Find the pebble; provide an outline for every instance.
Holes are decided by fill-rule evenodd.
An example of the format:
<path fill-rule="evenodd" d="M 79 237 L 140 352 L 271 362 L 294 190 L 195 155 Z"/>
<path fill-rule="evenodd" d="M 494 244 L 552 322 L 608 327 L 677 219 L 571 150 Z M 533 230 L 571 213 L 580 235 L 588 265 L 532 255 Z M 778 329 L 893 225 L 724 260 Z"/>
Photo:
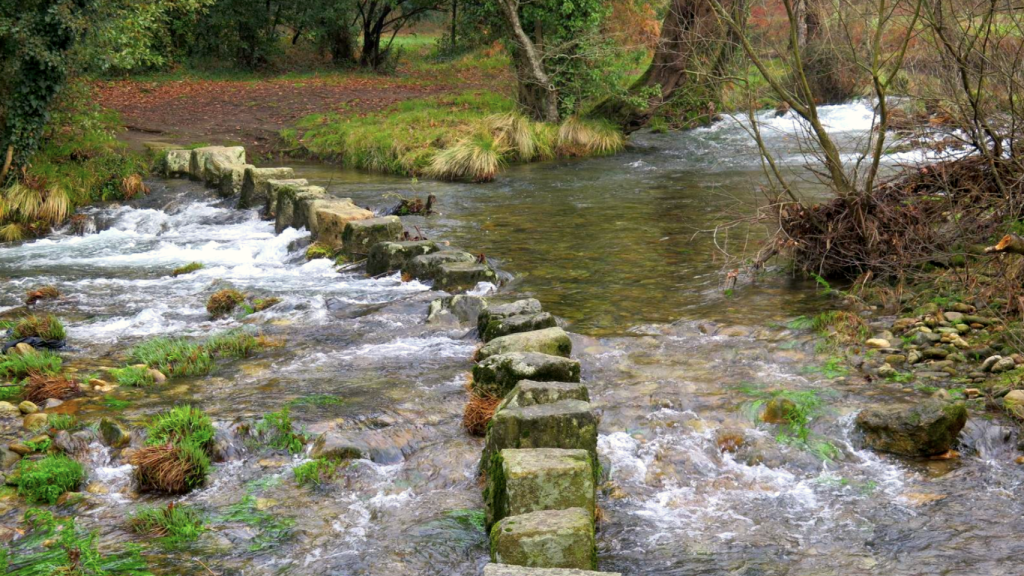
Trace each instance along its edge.
<path fill-rule="evenodd" d="M 26 400 L 17 405 L 20 412 L 24 414 L 32 414 L 37 412 L 40 410 L 38 406 L 30 401 Z"/>
<path fill-rule="evenodd" d="M 896 369 L 892 367 L 889 363 L 884 363 L 879 368 L 877 373 L 881 377 L 886 378 L 894 376 L 898 373 Z"/>
<path fill-rule="evenodd" d="M 944 359 L 950 354 L 945 349 L 937 347 L 929 347 L 921 350 L 922 357 L 926 359 Z"/>
<path fill-rule="evenodd" d="M 48 418 L 46 414 L 39 412 L 26 415 L 23 422 L 23 427 L 28 430 L 34 430 L 43 427 L 47 424 Z"/>
<path fill-rule="evenodd" d="M 866 343 L 867 346 L 873 348 L 888 348 L 891 346 L 889 341 L 885 339 L 881 338 L 873 338 L 867 340 Z"/>
<path fill-rule="evenodd" d="M 980 370 L 983 372 L 989 372 L 996 363 L 1000 361 L 1002 357 L 998 355 L 994 355 L 987 358 L 981 363 Z"/>
<path fill-rule="evenodd" d="M 161 384 L 166 382 L 167 378 L 161 371 L 154 369 L 150 369 L 149 372 L 152 376 L 156 384 Z"/>
<path fill-rule="evenodd" d="M 963 319 L 964 313 L 952 311 L 943 313 L 947 321 L 953 322 L 957 322 Z"/>
<path fill-rule="evenodd" d="M 8 353 L 15 352 L 13 353 L 21 355 L 30 354 L 34 354 L 35 350 L 32 346 L 26 343 L 22 342 L 15 345 Z"/>
<path fill-rule="evenodd" d="M 0 416 L 17 416 L 21 414 L 21 412 L 16 405 L 9 403 L 11 402 L 0 401 Z"/>
<path fill-rule="evenodd" d="M 1000 373 L 1012 370 L 1016 367 L 1016 363 L 1014 362 L 1013 358 L 1009 357 L 1004 357 L 999 359 L 996 363 L 992 365 L 990 371 L 993 373 Z"/>
<path fill-rule="evenodd" d="M 922 354 L 917 350 L 913 350 L 908 353 L 907 358 L 907 363 L 912 365 L 920 362 L 922 358 Z"/>

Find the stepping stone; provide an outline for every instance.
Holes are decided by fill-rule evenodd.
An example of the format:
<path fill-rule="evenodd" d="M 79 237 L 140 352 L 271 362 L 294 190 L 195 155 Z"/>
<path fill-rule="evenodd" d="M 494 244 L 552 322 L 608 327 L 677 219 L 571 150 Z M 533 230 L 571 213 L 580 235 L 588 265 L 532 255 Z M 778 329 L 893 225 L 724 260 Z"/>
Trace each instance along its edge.
<path fill-rule="evenodd" d="M 343 230 L 341 239 L 343 252 L 350 257 L 363 257 L 368 256 L 371 247 L 379 242 L 396 241 L 401 238 L 404 228 L 398 216 L 386 216 L 385 217 L 361 219 L 350 221 Z"/>
<path fill-rule="evenodd" d="M 189 174 L 192 150 L 170 150 L 166 152 L 164 169 L 167 177 L 175 177 Z"/>
<path fill-rule="evenodd" d="M 221 173 L 214 170 L 213 162 L 217 161 L 221 166 L 244 165 L 246 156 L 244 147 L 239 146 L 233 147 L 212 146 L 197 148 L 191 151 L 189 174 L 192 179 L 204 181 L 212 185 L 219 185 Z"/>
<path fill-rule="evenodd" d="M 489 467 L 494 456 L 504 449 L 553 448 L 586 450 L 596 462 L 598 416 L 592 412 L 590 403 L 577 400 L 563 400 L 554 403 L 504 409 L 495 413 L 488 427 L 482 461 L 482 466 Z"/>
<path fill-rule="evenodd" d="M 510 565 L 508 564 L 487 564 L 484 568 L 483 576 L 622 576 L 621 573 L 613 573 L 571 569 L 551 568 L 534 568 Z"/>
<path fill-rule="evenodd" d="M 466 251 L 450 250 L 442 250 L 426 255 L 414 257 L 402 269 L 403 276 L 413 279 L 430 280 L 434 279 L 441 265 L 460 262 L 475 263 L 476 257 Z"/>
<path fill-rule="evenodd" d="M 476 320 L 481 310 L 487 306 L 487 300 L 480 296 L 459 294 L 434 300 L 429 304 L 427 322 L 431 323 L 439 321 L 447 314 L 454 316 L 461 324 Z"/>
<path fill-rule="evenodd" d="M 490 356 L 473 367 L 473 389 L 478 395 L 503 397 L 509 393 L 520 380 L 575 382 L 580 382 L 580 364 L 577 360 L 533 352 L 515 352 Z"/>
<path fill-rule="evenodd" d="M 497 409 L 526 407 L 536 405 L 553 403 L 564 400 L 577 400 L 586 402 L 590 401 L 588 388 L 581 383 L 565 382 L 541 382 L 529 380 L 521 380 L 516 385 L 507 395 Z"/>
<path fill-rule="evenodd" d="M 556 327 L 513 334 L 493 339 L 481 348 L 476 355 L 477 360 L 484 360 L 492 356 L 517 352 L 534 352 L 556 356 L 567 357 L 571 356 L 572 346 L 570 338 L 563 329 Z"/>
<path fill-rule="evenodd" d="M 506 517 L 544 510 L 562 510 L 572 508 L 583 508 L 593 515 L 595 508 L 595 489 L 593 469 L 589 453 L 585 450 L 547 449 L 507 449 L 501 451 L 488 470 L 484 498 L 486 506 L 486 525 L 488 529 L 496 522 Z"/>
<path fill-rule="evenodd" d="M 265 204 L 267 191 L 265 184 L 269 180 L 285 180 L 294 178 L 294 171 L 291 167 L 263 168 L 250 167 L 244 171 L 237 209 L 251 209 Z"/>
<path fill-rule="evenodd" d="M 404 241 L 402 242 L 381 242 L 371 246 L 366 266 L 367 275 L 376 276 L 394 271 L 401 270 L 411 260 L 416 257 L 433 253 L 440 249 L 433 241 Z"/>
<path fill-rule="evenodd" d="M 223 166 L 215 161 L 214 168 L 220 173 L 219 188 L 218 192 L 222 198 L 226 198 L 240 194 L 243 185 L 245 172 L 250 169 L 256 168 L 250 164 L 236 164 Z"/>
<path fill-rule="evenodd" d="M 508 335 L 555 327 L 557 323 L 554 316 L 546 312 L 514 315 L 509 317 L 489 320 L 480 336 L 485 342 Z"/>
<path fill-rule="evenodd" d="M 548 510 L 507 517 L 495 524 L 490 533 L 492 562 L 529 567 L 558 568 L 568 568 L 580 570 L 592 570 L 596 568 L 596 554 L 593 519 L 592 514 L 581 508 L 573 508 L 566 510 Z"/>
<path fill-rule="evenodd" d="M 304 227 L 310 231 L 312 240 L 317 240 L 319 235 L 319 225 L 318 212 L 325 208 L 333 208 L 351 211 L 356 214 L 372 214 L 367 211 L 356 206 L 350 198 L 306 197 L 302 197 L 295 202 L 295 212 L 293 218 L 293 227 L 298 228 Z"/>
<path fill-rule="evenodd" d="M 488 332 L 488 325 L 492 322 L 497 322 L 514 316 L 538 314 L 542 311 L 541 303 L 537 299 L 530 298 L 508 303 L 489 306 L 480 313 L 478 317 L 478 331 L 482 336 Z"/>
<path fill-rule="evenodd" d="M 310 185 L 306 179 L 270 179 L 262 184 L 263 190 L 262 194 L 265 198 L 263 213 L 264 218 L 274 219 L 276 217 L 277 201 L 281 191 L 287 188 L 296 187 L 298 188 Z"/>
<path fill-rule="evenodd" d="M 474 262 L 457 262 L 457 263 L 440 264 L 434 279 L 434 289 L 450 292 L 458 292 L 471 289 L 481 282 L 496 282 L 497 276 L 493 269 L 486 264 Z"/>
<path fill-rule="evenodd" d="M 350 222 L 373 218 L 373 212 L 357 206 L 347 199 L 324 199 L 315 203 L 312 209 L 315 216 L 310 218 L 315 240 L 319 243 L 327 246 L 334 250 L 341 249 L 343 242 L 343 233 Z"/>
<path fill-rule="evenodd" d="M 275 232 L 279 234 L 289 227 L 298 229 L 305 227 L 306 223 L 302 221 L 301 213 L 298 209 L 300 202 L 306 200 L 323 199 L 326 195 L 325 188 L 318 186 L 307 186 L 303 187 L 286 187 L 278 192 L 275 226 Z"/>

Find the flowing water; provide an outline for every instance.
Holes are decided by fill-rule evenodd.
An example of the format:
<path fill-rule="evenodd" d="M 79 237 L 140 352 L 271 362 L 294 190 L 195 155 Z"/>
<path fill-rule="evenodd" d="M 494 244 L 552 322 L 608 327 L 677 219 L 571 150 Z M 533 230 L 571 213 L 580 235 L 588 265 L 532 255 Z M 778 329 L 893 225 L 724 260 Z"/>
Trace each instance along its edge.
<path fill-rule="evenodd" d="M 915 463 L 859 450 L 852 438 L 852 417 L 862 406 L 916 399 L 924 394 L 825 371 L 812 334 L 786 327 L 785 321 L 830 307 L 829 299 L 809 285 L 777 272 L 725 295 L 721 278 L 736 265 L 725 257 L 753 245 L 764 233 L 739 221 L 759 202 L 761 174 L 755 148 L 740 124 L 727 121 L 689 133 L 635 135 L 633 149 L 618 156 L 511 168 L 493 185 L 457 185 L 355 174 L 320 165 L 295 165 L 300 175 L 371 208 L 395 202 L 393 195 L 438 195 L 441 215 L 405 219 L 427 235 L 486 255 L 513 276 L 504 291 L 535 297 L 567 323 L 596 408 L 602 413 L 599 450 L 608 481 L 600 488 L 599 567 L 632 575 L 716 575 L 1021 574 L 1024 467 L 1014 464 L 1016 437 L 1004 421 L 975 416 L 964 433 L 960 460 Z M 94 398 L 65 405 L 86 421 L 112 414 L 137 425 L 159 410 L 188 401 L 206 409 L 222 432 L 222 458 L 206 487 L 181 499 L 203 510 L 212 529 L 182 551 L 152 547 L 148 556 L 161 574 L 476 575 L 487 560 L 487 538 L 480 527 L 481 489 L 476 473 L 481 444 L 459 426 L 475 337 L 468 325 L 425 323 L 427 304 L 438 295 L 422 283 L 336 272 L 327 260 L 304 262 L 305 230 L 274 235 L 272 225 L 187 181 L 153 180 L 151 196 L 132 204 L 89 209 L 101 231 L 85 236 L 56 236 L 0 250 L 0 304 L 15 309 L 28 288 L 51 283 L 66 296 L 46 307 L 69 322 L 67 362 L 86 370 L 121 364 L 126 347 L 156 335 L 201 336 L 245 324 L 285 343 L 252 359 L 221 363 L 208 378 L 178 380 L 147 390 L 116 390 L 107 397 L 131 402 L 119 411 Z M 360 432 L 372 446 L 370 457 L 345 468 L 337 481 L 319 488 L 296 487 L 290 469 L 306 459 L 251 449 L 233 435 L 234 425 L 286 406 L 311 435 L 330 429 Z M 95 442 L 89 453 L 89 488 L 83 502 L 68 508 L 109 547 L 137 538 L 125 530 L 124 515 L 140 504 L 164 504 L 169 499 L 132 492 L 129 467 Z M 817 391 L 826 407 L 813 424 L 813 437 L 834 447 L 829 460 L 776 439 L 774 427 L 756 424 L 747 414 L 759 388 Z M 254 295 L 280 297 L 283 303 L 242 319 L 210 320 L 203 306 L 208 295 L 227 284 Z M 766 139 L 799 178 L 805 161 L 795 120 L 770 118 Z M 870 108 L 853 104 L 828 108 L 825 117 L 848 148 L 870 130 Z M 12 527 L 23 510 L 11 499 L 0 500 L 0 522 Z M 171 278 L 168 270 L 195 260 L 206 264 L 199 273 Z M 800 177 L 805 194 L 821 193 L 813 179 Z"/>

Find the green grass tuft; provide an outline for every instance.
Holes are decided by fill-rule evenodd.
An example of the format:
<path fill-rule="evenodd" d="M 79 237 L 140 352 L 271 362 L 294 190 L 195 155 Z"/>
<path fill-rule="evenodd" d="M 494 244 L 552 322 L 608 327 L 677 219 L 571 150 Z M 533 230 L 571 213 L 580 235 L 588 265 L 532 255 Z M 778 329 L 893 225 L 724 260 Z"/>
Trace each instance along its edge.
<path fill-rule="evenodd" d="M 74 415 L 66 414 L 49 414 L 47 418 L 47 425 L 50 429 L 58 431 L 63 430 L 69 431 L 77 429 L 82 426 Z"/>
<path fill-rule="evenodd" d="M 323 458 L 318 458 L 292 468 L 297 485 L 312 485 L 319 486 L 333 479 L 337 472 L 338 462 Z"/>
<path fill-rule="evenodd" d="M 49 314 L 43 317 L 32 315 L 24 318 L 13 329 L 12 335 L 15 339 L 31 337 L 38 337 L 46 340 L 61 341 L 66 338 L 66 331 L 61 321 L 54 316 Z"/>
<path fill-rule="evenodd" d="M 144 507 L 137 510 L 129 516 L 129 525 L 137 533 L 160 538 L 165 543 L 175 545 L 196 540 L 205 530 L 204 522 L 200 513 L 195 509 L 186 505 L 170 503 L 165 507 Z"/>
<path fill-rule="evenodd" d="M 17 484 L 18 494 L 33 503 L 55 504 L 60 497 L 66 492 L 76 490 L 83 480 L 85 475 L 84 469 L 80 463 L 64 455 L 50 455 L 38 460 L 21 460 L 18 464 L 14 480 Z"/>
<path fill-rule="evenodd" d="M 188 264 L 177 268 L 172 271 L 171 276 L 174 277 L 187 274 L 204 268 L 203 264 L 199 262 L 192 262 Z"/>
<path fill-rule="evenodd" d="M 52 352 L 45 351 L 26 354 L 9 354 L 0 356 L 0 377 L 18 379 L 26 377 L 30 374 L 38 374 L 52 376 L 60 374 L 62 367 L 62 360 L 60 356 Z"/>
<path fill-rule="evenodd" d="M 613 154 L 622 150 L 625 145 L 625 138 L 617 128 L 607 121 L 595 119 L 584 119 L 574 116 L 565 120 L 559 128 L 558 132 L 556 149 L 559 155 L 566 156 L 588 156 Z"/>
<path fill-rule="evenodd" d="M 266 444 L 275 449 L 288 451 L 293 454 L 300 453 L 306 440 L 305 434 L 294 432 L 290 414 L 290 410 L 287 406 L 278 411 L 266 414 L 256 425 L 255 430 L 257 434 L 264 438 Z"/>
<path fill-rule="evenodd" d="M 494 180 L 498 172 L 505 164 L 503 156 L 506 150 L 500 139 L 485 131 L 479 131 L 475 134 L 461 140 L 434 155 L 426 172 L 431 177 L 443 180 L 467 180 L 475 182 L 488 182 Z"/>
<path fill-rule="evenodd" d="M 143 387 L 154 386 L 155 380 L 153 375 L 148 367 L 128 366 L 123 368 L 109 370 L 117 384 L 122 386 Z"/>
<path fill-rule="evenodd" d="M 206 451 L 212 447 L 215 430 L 209 417 L 199 409 L 194 407 L 185 405 L 176 407 L 166 412 L 156 415 L 146 426 L 148 434 L 146 444 L 152 446 L 157 446 L 170 443 L 176 445 L 186 441 Z"/>
<path fill-rule="evenodd" d="M 0 573 L 16 576 L 152 576 L 140 553 L 140 546 L 132 544 L 126 545 L 123 551 L 110 551 L 109 545 L 103 555 L 97 550 L 98 535 L 97 531 L 85 532 L 77 527 L 74 518 L 59 520 L 48 510 L 33 508 L 25 512 L 24 518 L 25 534 L 7 544 L 6 548 L 0 548 Z M 2 561 L 5 553 L 9 553 L 9 560 L 6 566 Z"/>
<path fill-rule="evenodd" d="M 205 348 L 196 343 L 181 339 L 157 338 L 138 345 L 132 348 L 129 353 L 130 362 L 144 364 L 151 368 L 156 368 L 169 377 L 196 376 L 208 374 L 212 368 L 213 362 L 211 355 Z"/>
<path fill-rule="evenodd" d="M 262 350 L 262 345 L 258 337 L 242 329 L 235 329 L 211 336 L 203 345 L 212 355 L 219 357 L 248 358 Z"/>

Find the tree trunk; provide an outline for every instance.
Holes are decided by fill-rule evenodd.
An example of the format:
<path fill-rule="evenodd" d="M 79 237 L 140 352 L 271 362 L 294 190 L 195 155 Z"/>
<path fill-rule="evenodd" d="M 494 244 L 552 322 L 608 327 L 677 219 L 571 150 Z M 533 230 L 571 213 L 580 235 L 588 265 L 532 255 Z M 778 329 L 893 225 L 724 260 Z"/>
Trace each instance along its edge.
<path fill-rule="evenodd" d="M 458 0 L 452 0 L 451 34 L 451 48 L 453 55 L 457 49 L 457 39 L 456 35 L 457 29 L 456 30 L 457 18 Z"/>
<path fill-rule="evenodd" d="M 541 55 L 534 43 L 523 29 L 518 14 L 519 0 L 497 0 L 504 18 L 512 33 L 512 39 L 515 45 L 513 55 L 516 65 L 520 103 L 535 119 L 555 123 L 559 122 L 558 92 L 545 71 Z"/>

